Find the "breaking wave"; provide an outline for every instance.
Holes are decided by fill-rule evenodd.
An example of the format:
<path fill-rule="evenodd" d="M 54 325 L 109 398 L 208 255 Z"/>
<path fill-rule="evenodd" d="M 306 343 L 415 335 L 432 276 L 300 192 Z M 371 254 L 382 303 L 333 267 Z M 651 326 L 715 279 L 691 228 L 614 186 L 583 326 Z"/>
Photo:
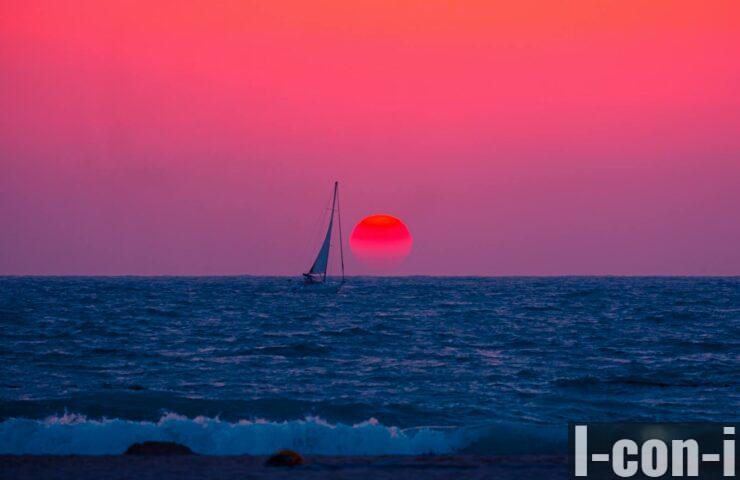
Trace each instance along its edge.
<path fill-rule="evenodd" d="M 196 453 L 215 455 L 268 455 L 282 448 L 290 448 L 309 455 L 405 455 L 467 453 L 545 453 L 561 451 L 562 439 L 557 435 L 533 427 L 529 429 L 493 427 L 419 427 L 404 429 L 383 425 L 373 418 L 358 424 L 331 424 L 317 417 L 281 422 L 261 420 L 229 422 L 202 416 L 191 418 L 168 412 L 156 422 L 115 419 L 89 419 L 83 415 L 67 414 L 42 419 L 10 418 L 0 423 L 0 454 L 75 454 L 98 455 L 121 454 L 133 443 L 151 440 L 176 442 L 188 446 Z M 510 446 L 517 444 L 522 445 L 522 452 Z"/>

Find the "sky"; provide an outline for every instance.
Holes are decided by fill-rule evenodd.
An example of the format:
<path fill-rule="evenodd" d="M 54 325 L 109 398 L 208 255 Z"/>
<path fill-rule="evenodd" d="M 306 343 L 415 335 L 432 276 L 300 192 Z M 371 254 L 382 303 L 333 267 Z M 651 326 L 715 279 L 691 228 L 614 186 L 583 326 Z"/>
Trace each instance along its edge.
<path fill-rule="evenodd" d="M 334 179 L 339 181 L 344 236 L 366 215 L 385 212 L 404 220 L 414 238 L 413 249 L 405 262 L 384 273 L 442 275 L 739 275 L 740 266 L 740 1 L 496 1 L 492 0 L 136 1 L 3 1 L 0 5 L 0 274 L 193 275 L 246 274 L 297 275 L 309 268 L 322 237 L 317 222 L 327 206 Z M 346 246 L 348 274 L 368 273 Z"/>

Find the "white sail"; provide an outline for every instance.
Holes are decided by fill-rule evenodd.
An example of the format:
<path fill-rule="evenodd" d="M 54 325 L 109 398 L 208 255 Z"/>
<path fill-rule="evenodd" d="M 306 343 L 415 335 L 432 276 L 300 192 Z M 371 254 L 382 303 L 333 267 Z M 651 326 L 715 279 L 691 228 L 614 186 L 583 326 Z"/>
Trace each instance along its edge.
<path fill-rule="evenodd" d="M 333 222 L 333 211 L 331 216 L 326 236 L 316 259 L 308 273 L 311 274 L 319 274 L 325 277 L 327 269 Z"/>

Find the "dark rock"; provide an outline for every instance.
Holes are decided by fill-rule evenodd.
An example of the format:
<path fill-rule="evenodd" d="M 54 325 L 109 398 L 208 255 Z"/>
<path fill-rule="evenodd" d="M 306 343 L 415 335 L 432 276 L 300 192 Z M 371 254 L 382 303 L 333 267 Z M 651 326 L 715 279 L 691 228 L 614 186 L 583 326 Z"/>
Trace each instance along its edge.
<path fill-rule="evenodd" d="M 136 443 L 128 447 L 128 449 L 123 453 L 126 455 L 189 455 L 193 454 L 192 450 L 188 447 L 174 442 L 150 441 L 146 441 L 141 443 Z"/>
<path fill-rule="evenodd" d="M 269 457 L 265 463 L 266 466 L 275 467 L 291 467 L 303 464 L 304 461 L 302 456 L 296 452 L 291 450 L 283 449 Z"/>

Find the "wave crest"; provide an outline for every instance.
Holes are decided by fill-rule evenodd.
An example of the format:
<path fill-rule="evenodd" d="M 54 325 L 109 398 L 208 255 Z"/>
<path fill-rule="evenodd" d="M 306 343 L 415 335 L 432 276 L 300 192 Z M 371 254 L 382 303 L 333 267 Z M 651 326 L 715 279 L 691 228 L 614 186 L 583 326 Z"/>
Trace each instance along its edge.
<path fill-rule="evenodd" d="M 165 414 L 157 422 L 137 421 L 118 419 L 89 419 L 83 415 L 71 413 L 39 420 L 20 418 L 12 418 L 0 423 L 0 454 L 83 454 L 92 455 L 121 454 L 130 444 L 149 440 L 178 442 L 198 453 L 216 455 L 235 455 L 239 454 L 268 455 L 282 448 L 290 448 L 305 454 L 332 455 L 368 455 L 441 454 L 455 452 L 466 443 L 463 429 L 439 427 L 421 427 L 406 429 L 383 425 L 373 418 L 355 425 L 331 424 L 317 417 L 308 417 L 303 420 L 276 422 L 264 420 L 242 420 L 233 423 L 202 416 L 190 418 L 174 413 Z"/>

